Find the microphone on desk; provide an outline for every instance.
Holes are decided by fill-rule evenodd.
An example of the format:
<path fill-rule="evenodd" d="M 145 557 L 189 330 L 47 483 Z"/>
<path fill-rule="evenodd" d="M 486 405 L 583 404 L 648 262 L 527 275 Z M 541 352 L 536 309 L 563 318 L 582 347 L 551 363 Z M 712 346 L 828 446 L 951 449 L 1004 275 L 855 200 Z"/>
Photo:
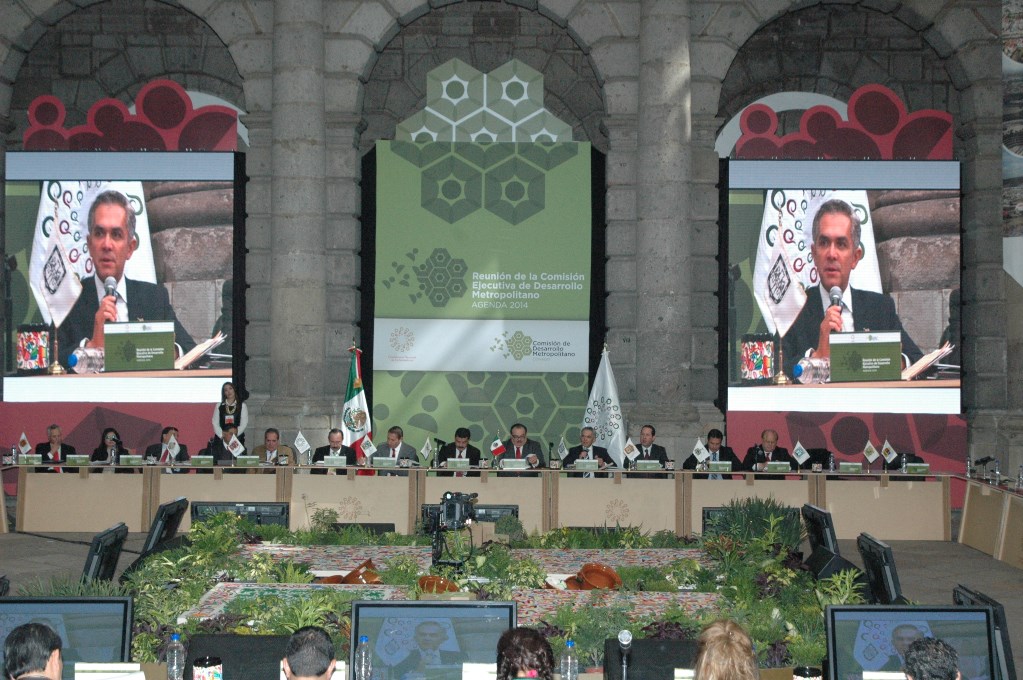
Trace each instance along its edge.
<path fill-rule="evenodd" d="M 830 306 L 841 306 L 842 294 L 841 288 L 837 286 L 833 286 L 829 291 L 830 301 Z"/>
<path fill-rule="evenodd" d="M 975 466 L 980 467 L 984 466 L 996 459 L 992 456 L 987 456 L 976 460 L 974 463 Z"/>
<path fill-rule="evenodd" d="M 111 296 L 116 297 L 117 294 L 116 289 L 117 283 L 114 277 L 110 276 L 105 278 L 104 282 L 105 296 Z"/>

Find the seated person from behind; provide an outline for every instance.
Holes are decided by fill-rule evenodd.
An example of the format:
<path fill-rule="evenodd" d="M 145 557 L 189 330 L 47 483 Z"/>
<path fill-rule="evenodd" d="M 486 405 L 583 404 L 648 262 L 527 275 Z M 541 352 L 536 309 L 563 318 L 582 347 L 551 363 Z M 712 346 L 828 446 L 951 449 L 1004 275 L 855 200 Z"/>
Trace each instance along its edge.
<path fill-rule="evenodd" d="M 145 457 L 159 464 L 166 465 L 174 462 L 183 463 L 188 462 L 190 458 L 186 445 L 178 443 L 178 429 L 172 425 L 163 428 L 161 435 L 161 442 L 150 445 L 146 448 Z"/>
<path fill-rule="evenodd" d="M 47 429 L 48 441 L 38 444 L 35 448 L 35 454 L 42 455 L 42 463 L 66 463 L 68 455 L 74 455 L 77 453 L 74 447 L 68 444 L 62 443 L 62 432 L 60 426 L 56 424 L 52 424 Z M 61 471 L 61 468 L 52 468 L 37 468 L 36 472 L 54 472 Z"/>
<path fill-rule="evenodd" d="M 292 635 L 285 650 L 285 656 L 282 662 L 284 674 L 287 680 L 330 680 L 336 665 L 336 657 L 333 643 L 325 630 L 315 626 L 307 626 L 298 629 Z"/>
<path fill-rule="evenodd" d="M 289 446 L 280 444 L 280 432 L 275 428 L 268 428 L 264 434 L 264 443 L 258 446 L 253 450 L 252 454 L 258 457 L 260 463 L 265 463 L 284 466 L 296 466 L 296 457 L 293 451 Z"/>
<path fill-rule="evenodd" d="M 578 460 L 596 459 L 599 469 L 603 470 L 609 465 L 614 466 L 614 461 L 608 453 L 606 448 L 594 445 L 596 438 L 595 430 L 591 427 L 583 427 L 580 431 L 580 445 L 571 448 L 563 462 L 564 467 L 572 467 Z M 569 473 L 569 477 L 594 477 L 593 471 L 583 473 Z"/>
<path fill-rule="evenodd" d="M 723 433 L 715 428 L 708 431 L 706 447 L 711 455 L 707 462 L 730 462 L 734 471 L 743 470 L 743 465 L 731 447 L 723 446 Z M 691 454 L 683 463 L 683 469 L 696 470 L 699 465 L 695 455 Z M 694 479 L 722 479 L 727 476 L 719 473 L 712 473 L 708 475 L 701 474 L 693 475 Z"/>
<path fill-rule="evenodd" d="M 958 664 L 958 651 L 943 640 L 935 638 L 923 638 L 912 643 L 905 652 L 905 662 L 902 669 L 908 680 L 961 680 L 962 676 Z"/>
<path fill-rule="evenodd" d="M 107 322 L 148 321 L 170 321 L 174 323 L 175 340 L 183 353 L 193 349 L 195 343 L 176 317 L 166 289 L 157 284 L 129 279 L 124 276 L 125 264 L 138 247 L 135 212 L 127 198 L 121 192 L 110 190 L 99 194 L 89 209 L 86 242 L 96 268 L 96 275 L 82 279 L 82 291 L 67 317 L 58 330 L 60 363 L 65 366 L 71 353 L 80 346 L 103 348 L 105 339 L 104 327 Z M 116 294 L 106 295 L 105 281 L 108 277 L 116 280 Z"/>
<path fill-rule="evenodd" d="M 468 442 L 472 432 L 467 428 L 461 427 L 455 431 L 453 442 L 444 445 L 439 451 L 437 457 L 437 466 L 443 466 L 451 459 L 467 459 L 470 467 L 478 467 L 480 462 L 481 454 L 480 450 Z M 466 475 L 479 476 L 478 473 L 469 473 L 464 471 L 454 472 L 443 471 L 438 473 L 439 476 L 461 476 Z"/>
<path fill-rule="evenodd" d="M 694 666 L 694 680 L 757 680 L 759 676 L 757 661 L 750 637 L 739 623 L 725 619 L 713 622 L 704 628 L 698 639 L 698 651 Z"/>
<path fill-rule="evenodd" d="M 4 663 L 3 674 L 4 680 L 61 680 L 63 668 L 62 651 L 62 641 L 59 635 L 49 626 L 43 623 L 26 623 L 15 628 L 8 633 L 4 643 L 3 654 Z"/>
<path fill-rule="evenodd" d="M 775 462 L 787 462 L 792 470 L 798 470 L 798 464 L 785 448 L 777 446 L 778 434 L 774 429 L 765 429 L 761 436 L 761 443 L 748 449 L 744 462 L 744 469 L 752 471 L 762 471 L 766 469 L 768 463 Z"/>
<path fill-rule="evenodd" d="M 467 655 L 458 650 L 457 640 L 453 640 L 455 649 L 441 649 L 449 639 L 448 632 L 450 625 L 439 621 L 426 620 L 416 626 L 414 637 L 415 646 L 404 659 L 395 665 L 391 677 L 400 680 L 418 680 L 426 677 L 425 670 L 430 667 L 459 665 L 469 660 Z M 461 677 L 460 671 L 452 676 Z"/>
<path fill-rule="evenodd" d="M 784 337 L 784 371 L 791 377 L 794 366 L 806 355 L 830 359 L 830 336 L 831 332 L 856 331 L 898 331 L 901 335 L 902 351 L 912 363 L 920 359 L 922 353 L 903 327 L 891 298 L 883 294 L 856 289 L 849 286 L 850 275 L 863 256 L 860 221 L 852 207 L 842 200 L 834 199 L 822 203 L 813 220 L 811 252 L 822 283 L 807 290 L 807 299 L 799 315 Z M 836 286 L 842 291 L 841 305 L 831 305 L 830 290 Z"/>
<path fill-rule="evenodd" d="M 544 636 L 535 629 L 527 628 L 516 628 L 505 631 L 500 637 L 497 647 L 497 680 L 512 680 L 516 678 L 537 678 L 541 680 L 552 680 L 555 660 L 552 649 Z"/>

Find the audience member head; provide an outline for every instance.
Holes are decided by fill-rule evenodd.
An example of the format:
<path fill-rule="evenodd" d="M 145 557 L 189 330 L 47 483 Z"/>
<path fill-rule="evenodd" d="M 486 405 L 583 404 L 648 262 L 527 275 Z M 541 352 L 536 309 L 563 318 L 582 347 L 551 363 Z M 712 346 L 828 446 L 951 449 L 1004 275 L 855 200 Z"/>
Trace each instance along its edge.
<path fill-rule="evenodd" d="M 233 382 L 229 381 L 223 383 L 221 393 L 221 401 L 225 404 L 231 404 L 240 401 L 240 397 L 237 393 Z"/>
<path fill-rule="evenodd" d="M 333 672 L 336 664 L 334 646 L 329 636 L 324 629 L 314 626 L 307 626 L 297 630 L 291 637 L 286 648 L 283 663 L 285 675 L 290 680 L 310 679 L 323 680 L 329 679 Z"/>
<path fill-rule="evenodd" d="M 698 652 L 694 669 L 695 680 L 756 680 L 759 676 L 756 658 L 752 648 L 751 639 L 741 625 L 731 620 L 719 620 L 708 625 L 701 633 L 698 643 Z"/>
<path fill-rule="evenodd" d="M 939 639 L 933 638 L 923 638 L 912 643 L 906 651 L 904 659 L 904 671 L 909 680 L 960 680 L 961 676 L 958 667 L 958 653 L 951 645 Z"/>
<path fill-rule="evenodd" d="M 504 632 L 498 641 L 497 650 L 497 680 L 510 680 L 514 678 L 538 678 L 542 680 L 551 680 L 553 676 L 554 656 L 549 643 L 538 631 L 528 628 L 515 628 Z"/>
<path fill-rule="evenodd" d="M 119 448 L 122 444 L 121 438 L 117 430 L 112 427 L 108 427 L 103 430 L 98 448 L 103 449 Z"/>
<path fill-rule="evenodd" d="M 59 635 L 48 625 L 41 623 L 28 623 L 17 627 L 8 634 L 4 646 L 4 679 L 15 680 L 28 675 L 43 676 L 51 680 L 61 680 L 63 665 L 61 653 L 62 641 Z"/>

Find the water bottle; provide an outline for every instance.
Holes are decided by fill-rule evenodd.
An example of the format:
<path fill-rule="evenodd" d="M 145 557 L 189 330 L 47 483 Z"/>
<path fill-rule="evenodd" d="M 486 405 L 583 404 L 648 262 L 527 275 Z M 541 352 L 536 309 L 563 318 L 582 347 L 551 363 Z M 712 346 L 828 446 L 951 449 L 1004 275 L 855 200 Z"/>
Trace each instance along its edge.
<path fill-rule="evenodd" d="M 793 370 L 793 377 L 799 382 L 803 384 L 823 384 L 830 381 L 830 362 L 828 358 L 805 357 L 796 364 Z"/>
<path fill-rule="evenodd" d="M 835 464 L 835 458 L 833 452 L 829 451 L 828 458 L 828 470 L 833 473 L 836 469 Z"/>
<path fill-rule="evenodd" d="M 1015 491 L 1019 492 L 1023 491 L 1023 464 L 1021 464 L 1019 470 L 1016 483 Z"/>
<path fill-rule="evenodd" d="M 997 459 L 994 460 L 993 478 L 993 482 L 996 486 L 1000 485 L 1001 481 L 1000 468 L 1000 461 Z"/>
<path fill-rule="evenodd" d="M 570 639 L 566 643 L 566 648 L 561 657 L 560 662 L 560 675 L 562 680 L 578 680 L 579 670 L 579 661 L 576 654 L 574 641 Z"/>
<path fill-rule="evenodd" d="M 80 347 L 75 349 L 68 359 L 68 366 L 73 372 L 81 374 L 86 373 L 98 373 L 104 371 L 105 357 L 105 353 L 103 348 Z"/>
<path fill-rule="evenodd" d="M 360 635 L 353 662 L 353 676 L 355 680 L 370 680 L 372 675 L 372 651 L 369 644 L 368 636 Z"/>
<path fill-rule="evenodd" d="M 907 471 L 908 458 L 906 453 L 902 453 L 900 456 L 900 469 L 902 473 L 906 473 Z"/>
<path fill-rule="evenodd" d="M 973 471 L 973 464 L 972 457 L 968 455 L 966 459 L 966 478 L 971 478 Z"/>
<path fill-rule="evenodd" d="M 177 632 L 171 635 L 171 641 L 168 646 L 166 651 L 167 673 L 168 680 L 182 680 L 185 666 L 186 652 L 184 644 L 180 640 L 180 636 Z"/>

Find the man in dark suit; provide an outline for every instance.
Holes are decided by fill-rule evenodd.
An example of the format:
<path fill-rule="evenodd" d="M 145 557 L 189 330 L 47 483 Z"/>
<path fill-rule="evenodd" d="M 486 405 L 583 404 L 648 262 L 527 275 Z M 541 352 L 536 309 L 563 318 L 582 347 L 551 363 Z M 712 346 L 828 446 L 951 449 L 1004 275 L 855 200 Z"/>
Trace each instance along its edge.
<path fill-rule="evenodd" d="M 426 620 L 417 625 L 414 638 L 416 646 L 403 660 L 394 666 L 394 671 L 391 677 L 401 680 L 408 680 L 425 677 L 425 670 L 431 667 L 442 666 L 451 666 L 469 661 L 467 655 L 460 651 L 439 649 L 448 639 L 448 632 L 444 625 L 437 621 Z"/>
<path fill-rule="evenodd" d="M 343 444 L 343 432 L 337 428 L 333 428 L 328 433 L 328 445 L 316 448 L 312 457 L 311 462 L 315 465 L 318 461 L 323 461 L 328 457 L 343 457 L 345 462 L 344 466 L 352 466 L 356 465 L 356 453 L 354 449 Z M 327 470 L 313 470 L 312 474 L 326 474 Z"/>
<path fill-rule="evenodd" d="M 642 426 L 640 436 L 639 454 L 636 460 L 657 460 L 663 468 L 669 459 L 668 455 L 664 447 L 655 443 L 656 431 L 653 425 L 647 424 Z"/>
<path fill-rule="evenodd" d="M 96 275 L 82 279 L 82 292 L 58 331 L 60 363 L 66 366 L 69 355 L 84 342 L 85 347 L 104 347 L 104 325 L 108 322 L 144 320 L 145 321 L 174 321 L 175 341 L 184 353 L 191 350 L 195 343 L 176 317 L 165 288 L 152 283 L 127 279 L 124 275 L 125 263 L 139 246 L 135 228 L 135 213 L 127 198 L 118 191 L 107 191 L 98 195 L 89 210 L 87 245 L 96 268 Z M 112 295 L 107 294 L 103 283 L 108 277 L 116 280 L 116 292 Z"/>
<path fill-rule="evenodd" d="M 566 468 L 573 466 L 578 460 L 595 459 L 598 463 L 598 467 L 602 470 L 610 465 L 614 465 L 614 461 L 608 453 L 606 448 L 594 445 L 596 437 L 595 430 L 591 427 L 583 427 L 580 431 L 580 445 L 571 448 L 563 463 Z M 584 477 L 591 478 L 596 475 L 592 471 L 583 473 L 569 473 L 568 477 Z"/>
<path fill-rule="evenodd" d="M 145 453 L 145 459 L 155 460 L 159 465 L 168 465 L 175 462 L 180 463 L 187 463 L 190 458 L 186 445 L 179 443 L 178 438 L 178 429 L 173 426 L 168 426 L 162 429 L 161 442 L 147 446 Z M 183 471 L 177 468 L 169 468 L 170 472 L 178 473 Z"/>
<path fill-rule="evenodd" d="M 393 426 L 387 431 L 386 447 L 379 447 L 373 457 L 389 457 L 396 460 L 395 464 L 399 467 L 403 465 L 402 461 L 409 461 L 406 465 L 410 465 L 418 461 L 416 449 L 403 441 L 403 429 L 399 426 Z M 391 476 L 408 476 L 408 471 L 403 469 L 395 471 L 380 471 L 380 474 Z"/>
<path fill-rule="evenodd" d="M 917 641 L 924 638 L 924 633 L 917 626 L 910 624 L 900 624 L 893 629 L 891 635 L 891 643 L 895 654 L 890 655 L 888 659 L 880 670 L 885 671 L 897 672 L 903 670 L 905 656 L 910 646 Z"/>
<path fill-rule="evenodd" d="M 813 220 L 811 252 L 820 275 L 821 284 L 807 291 L 807 299 L 799 315 L 784 337 L 784 370 L 791 377 L 794 366 L 807 354 L 821 358 L 830 358 L 830 336 L 832 332 L 855 331 L 898 331 L 901 335 L 902 351 L 912 364 L 922 356 L 922 352 L 905 331 L 889 297 L 873 292 L 854 289 L 849 286 L 849 276 L 863 256 L 860 222 L 851 206 L 841 200 L 833 199 L 822 204 Z M 840 304 L 831 304 L 830 290 L 835 287 L 843 291 Z"/>
<path fill-rule="evenodd" d="M 752 471 L 763 471 L 770 462 L 785 462 L 789 464 L 791 470 L 798 470 L 798 464 L 785 447 L 777 447 L 778 433 L 772 429 L 765 429 L 761 436 L 761 443 L 748 449 L 744 462 L 744 469 Z"/>
<path fill-rule="evenodd" d="M 437 454 L 437 466 L 444 467 L 449 459 L 468 459 L 470 467 L 477 468 L 480 461 L 481 453 L 478 448 L 469 444 L 470 429 L 461 427 L 456 430 L 453 442 L 444 445 Z M 479 476 L 479 472 L 472 472 L 460 471 L 456 472 L 446 471 L 440 471 L 437 476 Z"/>
<path fill-rule="evenodd" d="M 708 431 L 706 449 L 712 454 L 708 461 L 731 462 L 733 470 L 738 471 L 743 469 L 743 465 L 731 447 L 723 446 L 723 433 L 715 428 Z M 724 475 L 720 473 L 712 473 L 708 474 L 693 474 L 694 479 L 713 479 L 718 480 L 726 478 L 731 479 L 731 475 Z M 691 455 L 683 462 L 683 469 L 693 470 L 697 469 L 698 462 L 695 455 Z"/>
<path fill-rule="evenodd" d="M 38 444 L 35 449 L 35 453 L 41 455 L 43 463 L 66 463 L 68 455 L 73 455 L 77 453 L 74 447 L 62 442 L 62 432 L 60 426 L 52 423 L 47 429 L 48 441 Z M 45 467 L 43 468 L 36 468 L 36 472 L 64 472 L 62 467 Z"/>
<path fill-rule="evenodd" d="M 540 443 L 527 438 L 528 431 L 525 425 L 521 423 L 516 423 L 510 427 L 510 438 L 504 442 L 505 452 L 501 455 L 500 459 L 525 459 L 530 468 L 536 470 L 547 466 Z M 536 476 L 540 473 L 520 472 L 510 473 L 520 476 Z"/>

